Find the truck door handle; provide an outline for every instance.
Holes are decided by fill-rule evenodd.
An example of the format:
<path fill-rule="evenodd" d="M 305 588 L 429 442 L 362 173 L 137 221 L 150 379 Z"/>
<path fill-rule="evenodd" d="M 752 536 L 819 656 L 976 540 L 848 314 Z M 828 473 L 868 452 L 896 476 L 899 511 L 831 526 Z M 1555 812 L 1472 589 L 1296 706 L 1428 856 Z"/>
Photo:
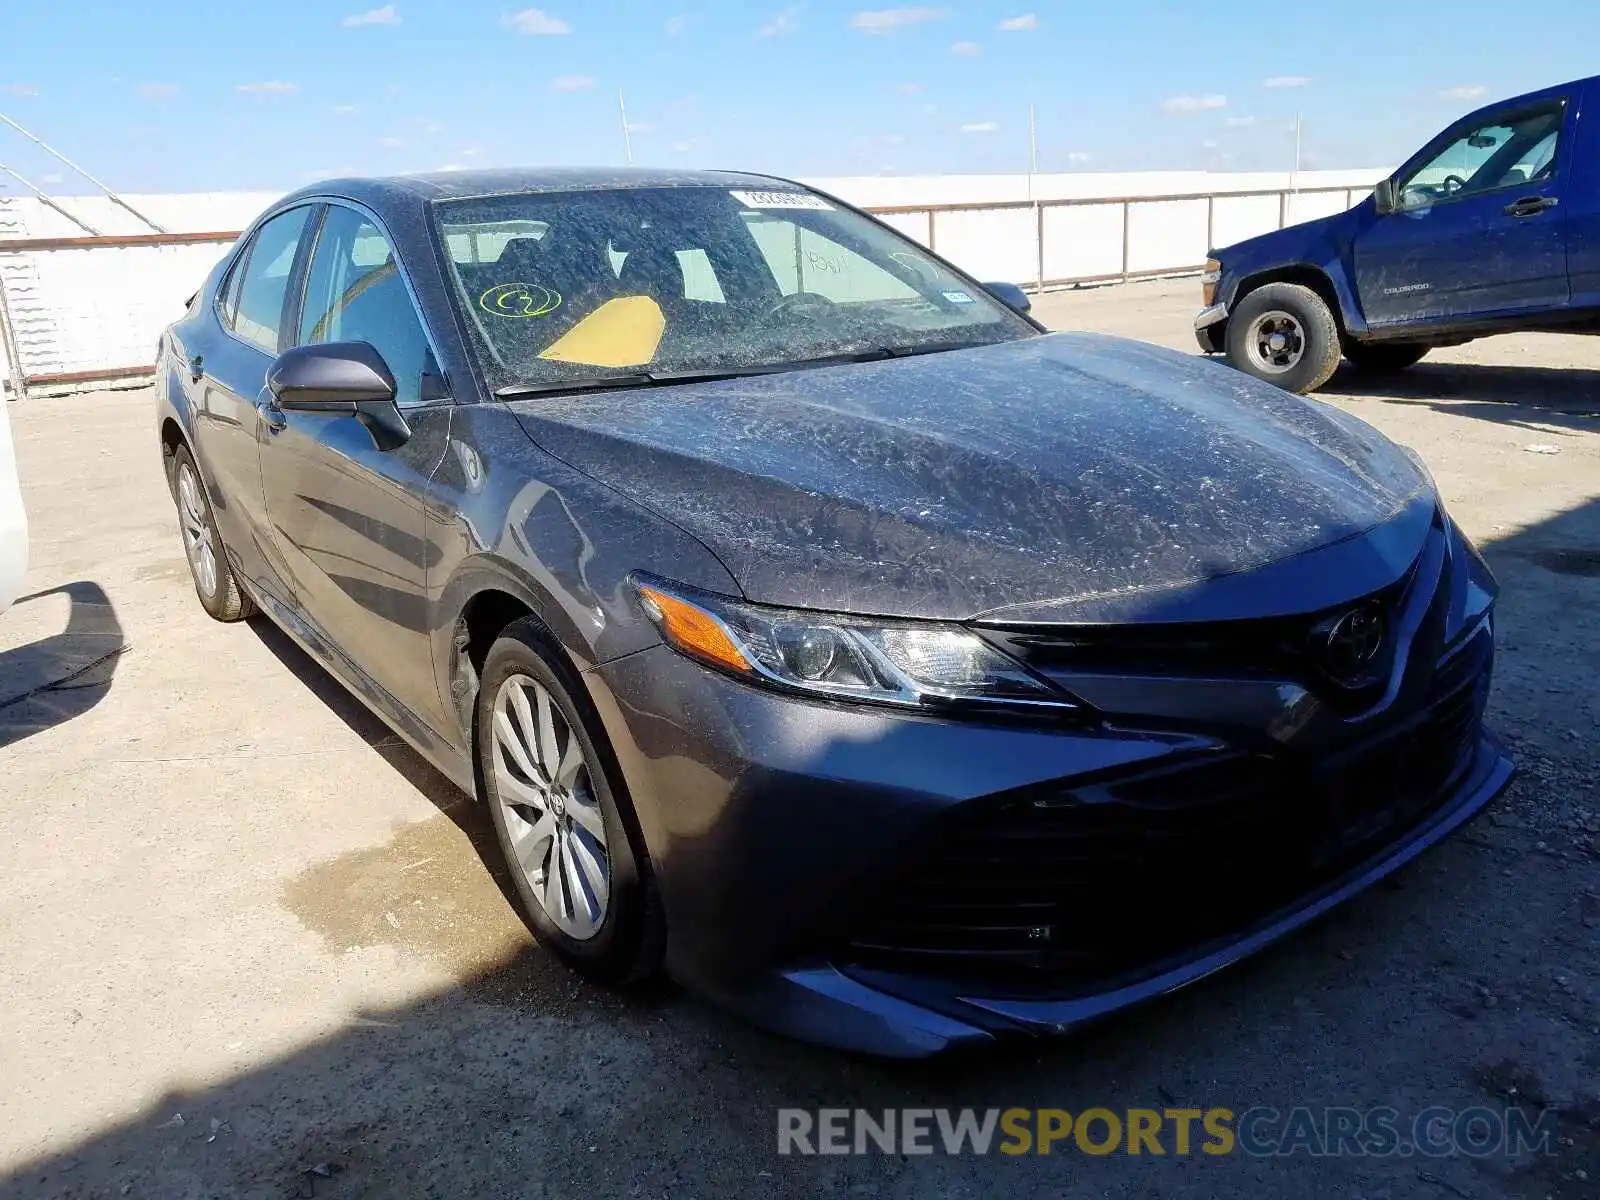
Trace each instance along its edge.
<path fill-rule="evenodd" d="M 204 364 L 203 355 L 197 353 L 190 361 L 189 365 L 192 383 L 199 383 L 204 375 Z"/>
<path fill-rule="evenodd" d="M 1555 197 L 1544 197 L 1540 196 L 1520 199 L 1507 206 L 1503 211 L 1507 215 L 1520 218 L 1535 216 L 1558 205 L 1559 199 Z"/>

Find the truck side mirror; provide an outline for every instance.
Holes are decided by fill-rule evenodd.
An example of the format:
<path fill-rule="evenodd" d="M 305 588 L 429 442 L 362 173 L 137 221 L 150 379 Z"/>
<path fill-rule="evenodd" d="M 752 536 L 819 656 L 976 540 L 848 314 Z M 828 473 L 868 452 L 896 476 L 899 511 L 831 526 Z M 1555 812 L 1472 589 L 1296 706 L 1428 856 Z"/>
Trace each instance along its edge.
<path fill-rule="evenodd" d="M 1398 210 L 1397 193 L 1393 179 L 1384 179 L 1376 184 L 1374 191 L 1375 206 L 1378 215 L 1388 215 Z"/>

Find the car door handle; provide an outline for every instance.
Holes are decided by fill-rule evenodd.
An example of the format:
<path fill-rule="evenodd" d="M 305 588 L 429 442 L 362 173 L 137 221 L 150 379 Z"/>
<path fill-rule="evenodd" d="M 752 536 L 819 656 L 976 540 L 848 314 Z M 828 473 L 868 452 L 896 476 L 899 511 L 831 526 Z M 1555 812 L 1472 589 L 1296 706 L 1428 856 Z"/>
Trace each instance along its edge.
<path fill-rule="evenodd" d="M 287 418 L 282 409 L 270 400 L 260 400 L 255 407 L 260 419 L 270 433 L 275 434 L 287 427 Z"/>
<path fill-rule="evenodd" d="M 189 366 L 192 383 L 199 383 L 204 375 L 204 362 L 203 355 L 197 353 L 190 361 Z"/>
<path fill-rule="evenodd" d="M 1559 199 L 1555 197 L 1544 197 L 1540 196 L 1520 199 L 1505 207 L 1504 214 L 1519 218 L 1535 216 L 1558 205 Z"/>

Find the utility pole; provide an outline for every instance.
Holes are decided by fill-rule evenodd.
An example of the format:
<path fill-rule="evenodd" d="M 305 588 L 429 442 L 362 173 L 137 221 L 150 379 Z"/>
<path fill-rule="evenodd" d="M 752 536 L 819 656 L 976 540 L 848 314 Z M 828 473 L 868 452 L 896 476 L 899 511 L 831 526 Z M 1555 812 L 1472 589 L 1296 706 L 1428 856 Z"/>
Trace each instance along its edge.
<path fill-rule="evenodd" d="M 1038 144 L 1036 106 L 1030 102 L 1029 113 L 1029 128 L 1030 150 L 1028 184 L 1028 197 L 1034 207 L 1036 246 L 1036 295 L 1042 295 L 1044 284 L 1044 231 L 1043 210 L 1035 190 L 1035 177 L 1038 171 Z"/>
<path fill-rule="evenodd" d="M 618 96 L 627 165 L 631 167 L 634 163 L 634 159 L 631 141 L 631 131 L 628 120 L 625 103 L 625 97 L 623 91 L 619 89 Z"/>

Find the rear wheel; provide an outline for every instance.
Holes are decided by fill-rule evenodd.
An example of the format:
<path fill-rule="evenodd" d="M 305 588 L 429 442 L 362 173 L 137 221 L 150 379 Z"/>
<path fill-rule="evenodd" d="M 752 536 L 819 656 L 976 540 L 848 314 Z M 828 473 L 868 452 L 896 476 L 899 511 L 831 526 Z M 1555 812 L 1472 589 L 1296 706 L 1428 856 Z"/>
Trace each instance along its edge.
<path fill-rule="evenodd" d="M 631 982 L 653 974 L 663 959 L 665 928 L 653 876 L 624 792 L 617 783 L 605 735 L 582 687 L 537 623 L 528 618 L 511 625 L 491 647 L 483 668 L 476 714 L 476 747 L 491 821 L 524 918 L 539 940 L 584 973 L 608 983 Z"/>
<path fill-rule="evenodd" d="M 1394 373 L 1410 367 L 1422 359 L 1432 348 L 1427 344 L 1363 343 L 1350 342 L 1343 347 L 1343 354 L 1352 366 L 1365 373 L 1378 374 Z"/>
<path fill-rule="evenodd" d="M 215 522 L 214 514 L 196 465 L 187 447 L 179 446 L 173 454 L 173 487 L 185 553 L 197 595 L 206 611 L 217 620 L 225 622 L 239 621 L 256 613 L 255 605 L 239 586 L 229 563 L 225 548 Z"/>
<path fill-rule="evenodd" d="M 1228 359 L 1239 369 L 1291 392 L 1304 393 L 1318 388 L 1330 378 L 1340 362 L 1339 328 L 1327 303 L 1314 290 L 1298 284 L 1271 283 L 1249 293 L 1230 314 L 1227 337 Z"/>

